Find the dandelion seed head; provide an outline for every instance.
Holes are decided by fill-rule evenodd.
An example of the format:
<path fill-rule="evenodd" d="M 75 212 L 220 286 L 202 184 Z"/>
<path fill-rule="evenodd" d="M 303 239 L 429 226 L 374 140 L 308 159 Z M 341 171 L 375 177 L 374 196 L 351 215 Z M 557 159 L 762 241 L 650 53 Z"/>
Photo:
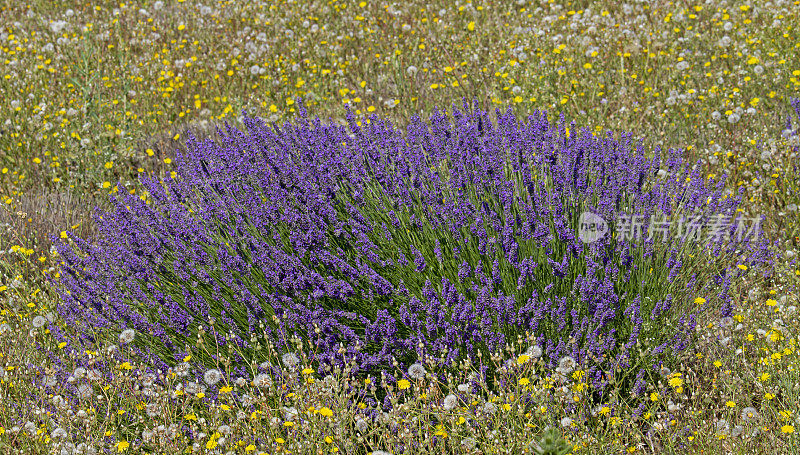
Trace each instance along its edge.
<path fill-rule="evenodd" d="M 297 418 L 299 414 L 296 408 L 294 407 L 282 407 L 281 410 L 285 421 L 292 421 L 296 418 Z"/>
<path fill-rule="evenodd" d="M 577 364 L 574 358 L 570 356 L 566 356 L 559 360 L 559 367 L 562 373 L 566 375 L 571 373 L 575 368 Z"/>
<path fill-rule="evenodd" d="M 293 368 L 298 365 L 300 361 L 298 357 L 293 353 L 287 353 L 282 356 L 282 360 L 285 365 L 290 368 Z"/>
<path fill-rule="evenodd" d="M 142 438 L 145 442 L 149 442 L 153 439 L 154 435 L 154 432 L 150 429 L 144 429 L 142 432 Z"/>
<path fill-rule="evenodd" d="M 77 390 L 77 394 L 80 399 L 87 399 L 91 397 L 92 393 L 92 387 L 87 384 L 82 384 L 78 386 Z"/>
<path fill-rule="evenodd" d="M 726 328 L 732 326 L 734 322 L 733 318 L 729 316 L 720 319 L 719 324 L 721 328 Z"/>
<path fill-rule="evenodd" d="M 533 346 L 532 346 L 527 349 L 526 353 L 529 357 L 539 359 L 542 355 L 542 349 L 538 344 Z"/>
<path fill-rule="evenodd" d="M 76 380 L 79 380 L 84 378 L 86 374 L 86 369 L 82 367 L 77 367 L 74 371 L 72 375 Z"/>
<path fill-rule="evenodd" d="M 146 414 L 151 418 L 155 418 L 156 417 L 160 414 L 157 405 L 154 403 L 150 403 L 146 405 L 145 410 Z"/>
<path fill-rule="evenodd" d="M 127 329 L 123 331 L 122 331 L 120 335 L 119 336 L 119 340 L 120 344 L 126 344 L 130 343 L 134 340 L 135 336 L 135 331 L 132 329 Z"/>
<path fill-rule="evenodd" d="M 443 408 L 448 411 L 452 410 L 456 407 L 458 403 L 458 399 L 455 395 L 451 394 L 445 397 L 443 404 Z"/>
<path fill-rule="evenodd" d="M 272 381 L 270 376 L 266 374 L 262 373 L 255 376 L 253 380 L 253 385 L 258 388 L 265 388 L 271 385 Z"/>
<path fill-rule="evenodd" d="M 204 374 L 204 381 L 207 385 L 212 386 L 218 383 L 222 378 L 222 374 L 219 370 L 215 369 L 208 369 Z"/>
<path fill-rule="evenodd" d="M 47 375 L 44 380 L 43 382 L 45 387 L 55 387 L 57 383 L 57 378 L 53 375 Z"/>
<path fill-rule="evenodd" d="M 476 441 L 474 438 L 470 437 L 465 437 L 465 438 L 461 440 L 461 445 L 467 450 L 472 450 L 476 445 Z"/>
<path fill-rule="evenodd" d="M 36 433 L 37 428 L 35 424 L 32 422 L 28 421 L 24 424 L 23 428 L 26 432 L 32 435 Z"/>
<path fill-rule="evenodd" d="M 61 395 L 54 395 L 51 401 L 54 406 L 60 409 L 63 409 L 67 403 Z"/>
<path fill-rule="evenodd" d="M 408 367 L 407 371 L 409 375 L 412 379 L 418 380 L 424 378 L 427 372 L 422 364 L 418 363 L 414 363 Z"/>

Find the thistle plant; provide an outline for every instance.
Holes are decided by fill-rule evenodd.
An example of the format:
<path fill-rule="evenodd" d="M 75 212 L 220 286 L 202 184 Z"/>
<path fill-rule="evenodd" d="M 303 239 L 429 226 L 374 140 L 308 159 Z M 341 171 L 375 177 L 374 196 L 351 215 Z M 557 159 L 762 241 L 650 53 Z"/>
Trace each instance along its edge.
<path fill-rule="evenodd" d="M 742 221 L 741 196 L 724 192 L 725 179 L 707 179 L 676 150 L 647 152 L 630 134 L 598 136 L 564 121 L 554 123 L 540 111 L 521 121 L 510 111 L 490 114 L 466 104 L 449 115 L 435 110 L 428 122 L 412 117 L 405 132 L 375 116 L 362 125 L 350 112 L 347 126 L 307 119 L 304 109 L 295 124 L 271 125 L 245 116 L 246 133 L 228 126 L 218 141 L 187 139 L 188 154 L 178 154 L 176 174 L 163 179 L 140 177 L 145 194 L 133 196 L 120 183 L 120 196 L 112 196 L 114 211 L 96 213 L 99 237 L 93 245 L 71 234 L 57 249 L 63 260 L 59 313 L 90 340 L 92 330 L 135 330 L 137 335 L 126 349 L 156 368 L 172 367 L 190 355 L 198 376 L 211 367 L 235 376 L 252 377 L 252 366 L 293 349 L 296 341 L 311 348 L 320 371 L 347 364 L 359 375 L 425 362 L 445 369 L 466 357 L 480 364 L 522 335 L 531 334 L 549 369 L 558 366 L 566 375 L 580 368 L 600 391 L 611 379 L 636 392 L 690 345 L 699 314 L 729 317 L 731 280 L 745 273 L 769 273 L 773 263 L 767 240 Z M 579 236 L 581 213 L 589 213 L 609 223 L 608 234 L 588 243 Z M 714 237 L 688 229 L 717 222 Z M 638 233 L 631 232 L 625 218 L 642 222 Z M 679 232 L 663 230 L 665 219 L 678 225 Z"/>

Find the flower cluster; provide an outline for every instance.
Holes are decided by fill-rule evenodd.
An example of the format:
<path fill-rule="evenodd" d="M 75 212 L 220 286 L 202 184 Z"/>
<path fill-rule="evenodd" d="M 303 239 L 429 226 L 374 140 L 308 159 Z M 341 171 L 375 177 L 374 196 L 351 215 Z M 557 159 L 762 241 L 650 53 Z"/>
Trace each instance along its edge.
<path fill-rule="evenodd" d="M 255 118 L 245 118 L 248 135 L 229 126 L 218 141 L 187 139 L 188 154 L 178 156 L 176 175 L 163 181 L 143 176 L 141 182 L 153 199 L 151 204 L 124 191 L 111 199 L 117 209 L 97 216 L 101 238 L 93 245 L 70 234 L 71 244 L 62 243 L 61 316 L 83 331 L 136 329 L 137 337 L 121 337 L 133 351 L 154 366 L 167 368 L 186 356 L 192 340 L 231 353 L 224 359 L 232 370 L 263 359 L 262 345 L 286 353 L 295 337 L 313 347 L 322 368 L 353 362 L 355 371 L 372 372 L 433 357 L 444 367 L 466 357 L 489 356 L 524 332 L 534 333 L 548 363 L 566 375 L 582 364 L 596 386 L 603 387 L 612 371 L 636 369 L 636 386 L 689 344 L 698 313 L 714 304 L 728 317 L 730 278 L 755 270 L 769 270 L 772 260 L 767 241 L 754 235 L 735 237 L 736 223 L 726 226 L 717 237 L 700 244 L 688 236 L 635 238 L 611 234 L 587 244 L 576 235 L 580 213 L 588 211 L 610 221 L 626 213 L 649 219 L 653 214 L 675 218 L 688 216 L 708 222 L 718 216 L 736 217 L 740 199 L 723 192 L 725 180 L 707 181 L 675 150 L 653 152 L 652 157 L 629 136 L 597 135 L 564 122 L 552 123 L 543 111 L 519 121 L 511 112 L 496 112 L 496 119 L 466 103 L 449 116 L 435 110 L 429 122 L 413 117 L 405 133 L 374 115 L 362 128 L 350 113 L 347 126 L 307 120 L 303 109 L 298 123 L 270 126 Z M 216 366 L 221 356 L 196 356 L 199 363 Z M 696 264 L 704 264 L 704 275 L 696 273 Z"/>

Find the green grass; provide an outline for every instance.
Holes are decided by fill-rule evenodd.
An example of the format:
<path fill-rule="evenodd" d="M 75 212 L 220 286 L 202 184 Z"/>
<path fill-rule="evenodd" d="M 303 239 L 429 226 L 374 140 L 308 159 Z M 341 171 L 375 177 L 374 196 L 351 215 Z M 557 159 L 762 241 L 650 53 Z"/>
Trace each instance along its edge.
<path fill-rule="evenodd" d="M 200 452 L 269 453 L 355 453 L 417 443 L 414 453 L 465 453 L 464 440 L 476 442 L 472 453 L 530 453 L 547 425 L 556 425 L 578 453 L 795 453 L 800 445 L 797 292 L 800 268 L 795 261 L 799 231 L 796 145 L 780 135 L 792 97 L 800 97 L 800 2 L 734 2 L 632 2 L 630 11 L 619 1 L 548 2 L 413 2 L 403 6 L 369 2 L 208 2 L 209 12 L 193 1 L 166 2 L 161 10 L 148 3 L 4 2 L 0 6 L 0 188 L 0 253 L 0 321 L 9 325 L 0 338 L 4 376 L 0 384 L 0 444 L 6 452 L 48 453 L 57 446 L 52 430 L 62 427 L 75 444 L 88 440 L 97 450 L 173 453 L 198 445 Z M 358 115 L 379 114 L 401 125 L 411 116 L 477 99 L 487 108 L 513 107 L 520 114 L 542 108 L 597 130 L 634 131 L 649 146 L 688 148 L 691 159 L 700 160 L 704 175 L 730 174 L 729 189 L 745 189 L 747 215 L 766 214 L 765 234 L 781 243 L 774 277 L 734 282 L 735 323 L 727 328 L 709 320 L 699 332 L 700 342 L 680 362 L 680 379 L 664 377 L 662 390 L 639 415 L 621 405 L 624 397 L 613 398 L 595 417 L 560 427 L 567 414 L 561 399 L 584 401 L 589 393 L 579 378 L 570 378 L 565 395 L 546 381 L 547 372 L 531 359 L 509 372 L 510 389 L 499 396 L 476 390 L 454 409 L 441 409 L 443 385 L 428 377 L 395 394 L 402 405 L 360 433 L 354 420 L 359 400 L 348 403 L 342 374 L 308 383 L 306 357 L 288 382 L 261 394 L 249 384 L 231 386 L 214 407 L 189 392 L 170 400 L 182 378 L 165 374 L 169 387 L 142 396 L 141 365 L 104 351 L 117 337 L 106 333 L 88 353 L 61 350 L 51 334 L 31 329 L 33 317 L 54 311 L 59 299 L 43 279 L 43 271 L 57 272 L 58 257 L 50 253 L 50 237 L 69 229 L 81 236 L 93 236 L 92 207 L 106 207 L 119 182 L 139 193 L 138 174 L 169 174 L 188 127 L 208 132 L 211 124 L 237 123 L 240 110 L 277 122 L 293 119 L 299 95 L 314 115 L 341 121 L 348 102 Z M 116 365 L 82 408 L 35 414 L 51 397 L 31 385 L 36 366 L 54 370 L 89 355 Z M 144 443 L 142 434 L 163 427 L 187 425 L 206 438 L 153 436 L 154 443 Z M 309 424 L 285 425 L 279 406 L 295 406 Z M 14 432 L 12 418 L 31 422 L 41 433 Z M 515 348 L 483 363 L 499 363 L 519 356 L 521 342 Z M 539 397 L 531 406 L 511 400 L 528 391 Z M 224 445 L 214 434 L 223 423 L 231 428 Z M 463 383 L 472 366 L 462 365 L 452 384 Z M 255 403 L 247 409 L 233 394 L 249 393 Z M 742 418 L 745 407 L 757 409 L 758 419 Z M 484 415 L 485 402 L 493 400 L 498 412 Z M 742 434 L 719 431 L 722 419 Z M 741 117 L 732 124 L 726 118 L 739 110 Z"/>

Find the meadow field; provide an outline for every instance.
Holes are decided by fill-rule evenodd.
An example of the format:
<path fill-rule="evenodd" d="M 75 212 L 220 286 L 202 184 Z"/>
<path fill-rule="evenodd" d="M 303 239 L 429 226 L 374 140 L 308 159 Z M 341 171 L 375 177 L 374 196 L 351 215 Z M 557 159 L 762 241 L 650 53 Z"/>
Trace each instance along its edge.
<path fill-rule="evenodd" d="M 138 453 L 279 454 L 595 454 L 800 454 L 800 364 L 797 347 L 800 217 L 800 0 L 590 1 L 334 1 L 0 1 L 0 453 L 62 454 Z M 690 235 L 643 239 L 623 230 L 625 216 L 642 216 L 646 233 L 656 213 L 688 230 L 688 219 L 720 222 L 705 243 Z M 587 242 L 583 228 L 606 221 L 611 233 Z"/>

